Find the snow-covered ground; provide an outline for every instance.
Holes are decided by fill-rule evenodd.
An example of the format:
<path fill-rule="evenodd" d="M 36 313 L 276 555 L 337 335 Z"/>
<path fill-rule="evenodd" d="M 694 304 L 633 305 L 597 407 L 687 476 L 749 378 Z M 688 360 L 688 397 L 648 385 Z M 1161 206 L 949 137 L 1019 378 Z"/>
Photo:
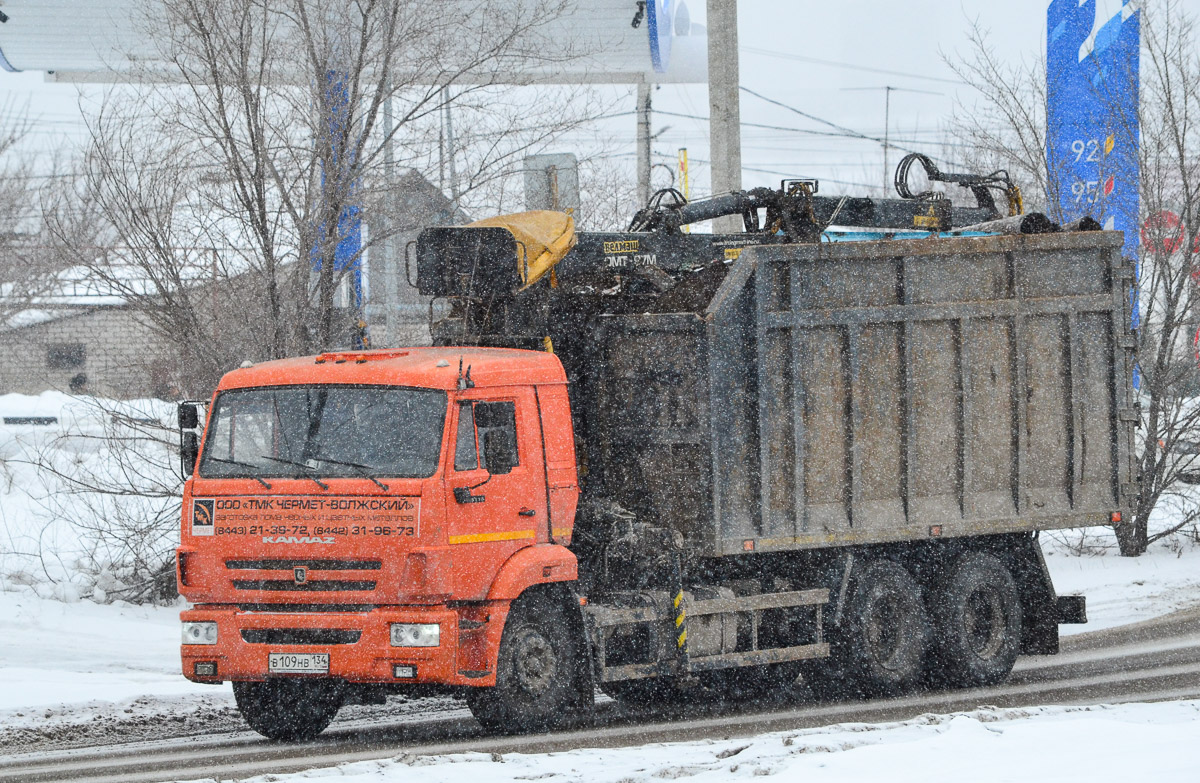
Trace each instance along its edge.
<path fill-rule="evenodd" d="M 343 783 L 476 783 L 480 781 L 545 781 L 549 783 L 639 783 L 680 779 L 701 783 L 764 778 L 787 781 L 854 783 L 905 783 L 1035 781 L 1058 783 L 1127 783 L 1138 780 L 1159 783 L 1194 783 L 1200 775 L 1200 701 L 1075 708 L 986 709 L 948 715 L 927 715 L 908 721 L 884 724 L 850 724 L 765 734 L 751 738 L 655 744 L 624 748 L 587 749 L 545 754 L 495 754 L 473 753 L 439 756 L 402 756 L 289 775 L 272 775 L 247 779 L 244 783 L 283 783 L 335 779 Z"/>
<path fill-rule="evenodd" d="M 1138 558 L 1124 558 L 1112 552 L 1101 555 L 1071 555 L 1054 548 L 1052 543 L 1044 542 L 1043 546 L 1056 589 L 1061 595 L 1086 595 L 1089 623 L 1082 625 L 1064 625 L 1059 627 L 1062 635 L 1082 633 L 1142 621 L 1200 604 L 1200 548 L 1190 547 L 1180 550 L 1164 545 L 1152 546 L 1148 552 Z"/>
<path fill-rule="evenodd" d="M 53 416 L 60 420 L 53 430 L 29 425 L 0 427 L 0 754 L 70 742 L 80 744 L 119 736 L 127 740 L 162 734 L 164 724 L 176 734 L 241 729 L 229 686 L 192 685 L 179 674 L 179 610 L 181 606 L 132 605 L 119 600 L 123 583 L 105 564 L 120 548 L 92 538 L 93 529 L 65 517 L 48 517 L 56 496 L 68 488 L 20 459 L 54 441 L 51 459 L 64 468 L 90 470 L 106 462 L 105 445 L 96 441 L 113 423 L 85 400 L 50 393 L 36 397 L 0 396 L 0 415 Z M 992 717 L 1003 714 L 1004 736 L 1031 743 L 1042 727 L 1102 734 L 1128 722 L 1135 728 L 1162 719 L 1167 735 L 1190 714 L 1194 739 L 1200 739 L 1193 705 L 1150 715 L 1131 708 L 1091 713 L 1047 712 L 1020 721 L 1007 712 L 865 730 L 838 729 L 824 737 L 792 734 L 793 744 L 784 746 L 782 736 L 761 738 L 722 767 L 712 755 L 733 746 L 689 746 L 684 755 L 705 759 L 696 774 L 725 775 L 731 766 L 745 763 L 744 769 L 786 769 L 836 758 L 851 771 L 861 754 L 882 753 L 879 747 L 935 749 L 949 737 L 975 738 L 981 749 L 998 747 Z M 1064 633 L 1075 633 L 1149 619 L 1200 602 L 1200 547 L 1186 543 L 1158 544 L 1140 559 L 1120 558 L 1111 547 L 1111 531 L 1088 531 L 1085 550 L 1102 554 L 1077 555 L 1078 531 L 1041 537 L 1058 591 L 1088 595 L 1089 625 L 1063 627 Z M 443 699 L 377 708 L 350 708 L 338 722 L 362 720 L 379 713 L 417 715 L 463 709 L 460 703 Z M 607 769 L 601 757 L 560 754 L 545 759 L 546 771 L 560 769 L 567 780 L 571 764 Z M 130 418 L 170 420 L 170 406 L 150 402 L 128 407 Z M 464 755 L 438 764 L 446 775 L 474 774 L 480 759 Z M 816 754 L 813 749 L 863 745 L 862 737 L 884 738 L 854 753 Z M 644 774 L 676 777 L 667 765 L 674 752 L 661 750 L 662 765 Z M 158 443 L 158 457 L 142 464 L 170 469 L 171 455 Z M 417 774 L 402 761 L 390 774 Z M 516 759 L 501 772 L 518 776 Z"/>

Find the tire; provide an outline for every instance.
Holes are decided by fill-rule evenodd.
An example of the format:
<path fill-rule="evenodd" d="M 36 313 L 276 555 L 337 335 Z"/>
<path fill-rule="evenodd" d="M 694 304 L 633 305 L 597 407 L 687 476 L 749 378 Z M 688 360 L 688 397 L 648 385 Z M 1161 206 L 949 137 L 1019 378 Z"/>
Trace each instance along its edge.
<path fill-rule="evenodd" d="M 931 680 L 947 684 L 968 687 L 997 684 L 1011 672 L 1021 648 L 1022 628 L 1022 610 L 1019 592 L 1010 570 L 995 556 L 972 551 L 959 558 L 948 580 L 933 590 L 930 597 L 930 607 L 935 629 L 935 643 L 930 663 Z"/>
<path fill-rule="evenodd" d="M 555 728 L 565 723 L 587 700 L 580 667 L 582 641 L 578 633 L 574 633 L 561 603 L 544 594 L 524 595 L 512 607 L 502 634 L 497 666 L 497 683 L 494 687 L 473 689 L 467 692 L 467 703 L 475 718 L 490 732 L 521 733 Z"/>
<path fill-rule="evenodd" d="M 304 741 L 314 739 L 330 724 L 343 704 L 343 687 L 339 680 L 270 679 L 262 682 L 233 682 L 233 688 L 236 702 L 243 717 L 253 730 L 272 740 L 291 741 Z"/>
<path fill-rule="evenodd" d="M 866 698 L 896 695 L 910 692 L 918 686 L 924 673 L 930 632 L 930 624 L 919 585 L 905 568 L 889 560 L 878 560 L 868 564 L 853 577 L 842 614 L 842 625 L 828 632 L 831 654 L 829 658 L 805 663 L 803 669 L 805 682 L 818 698 Z"/>

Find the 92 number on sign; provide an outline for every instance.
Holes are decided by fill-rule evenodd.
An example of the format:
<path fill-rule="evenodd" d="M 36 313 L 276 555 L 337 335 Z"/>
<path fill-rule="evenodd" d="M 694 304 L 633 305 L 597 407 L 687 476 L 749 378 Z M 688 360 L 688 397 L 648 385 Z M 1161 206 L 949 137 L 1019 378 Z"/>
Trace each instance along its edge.
<path fill-rule="evenodd" d="M 1101 147 L 1098 139 L 1077 139 L 1072 142 L 1071 148 L 1073 153 L 1075 153 L 1075 162 L 1078 163 L 1081 159 L 1087 162 L 1092 162 L 1099 163 L 1101 159 Z"/>

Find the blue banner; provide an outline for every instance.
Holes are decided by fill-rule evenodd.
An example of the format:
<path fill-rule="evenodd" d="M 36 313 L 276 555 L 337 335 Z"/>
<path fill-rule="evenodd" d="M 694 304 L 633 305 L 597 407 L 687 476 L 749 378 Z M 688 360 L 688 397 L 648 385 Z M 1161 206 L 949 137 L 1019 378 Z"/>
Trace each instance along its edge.
<path fill-rule="evenodd" d="M 1124 254 L 1136 259 L 1139 233 L 1139 196 L 1138 127 L 1140 19 L 1139 0 L 1052 0 L 1047 10 L 1047 162 L 1050 197 L 1056 198 L 1062 223 L 1090 214 L 1106 228 L 1125 231 Z"/>
<path fill-rule="evenodd" d="M 1085 215 L 1095 217 L 1105 229 L 1124 231 L 1123 255 L 1138 267 L 1140 166 L 1138 161 L 1139 129 L 1140 0 L 1052 0 L 1047 10 L 1047 184 L 1050 197 L 1057 200 L 1060 222 L 1069 222 Z M 1131 326 L 1136 329 L 1140 319 L 1137 288 L 1130 293 Z M 1135 387 L 1141 384 L 1136 366 L 1133 379 Z"/>
<path fill-rule="evenodd" d="M 363 300 L 361 215 L 359 206 L 351 202 L 357 191 L 357 182 L 351 188 L 348 201 L 340 210 L 336 227 L 336 243 L 333 262 L 335 276 L 349 269 L 352 302 L 350 306 L 356 311 L 359 324 L 352 348 L 359 349 L 367 347 L 366 327 L 362 319 Z M 341 149 L 339 141 L 351 114 L 348 74 L 340 71 L 328 71 L 325 76 L 325 85 L 329 115 L 327 124 L 332 150 L 330 163 L 335 167 L 342 165 L 341 155 L 350 156 L 350 149 Z M 327 226 L 319 223 L 316 227 L 316 243 L 310 252 L 313 269 L 319 271 L 322 264 L 321 250 L 329 239 Z M 321 175 L 322 198 L 324 193 L 327 173 L 322 162 Z"/>

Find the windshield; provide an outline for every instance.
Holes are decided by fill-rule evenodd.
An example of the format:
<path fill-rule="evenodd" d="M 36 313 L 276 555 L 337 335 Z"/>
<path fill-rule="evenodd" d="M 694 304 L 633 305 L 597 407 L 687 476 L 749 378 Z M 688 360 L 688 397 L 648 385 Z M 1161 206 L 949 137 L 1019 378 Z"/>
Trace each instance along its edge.
<path fill-rule="evenodd" d="M 207 478 L 316 476 L 323 477 L 429 477 L 436 470 L 447 407 L 447 393 L 437 390 L 371 386 L 287 386 L 228 391 L 218 396 L 201 463 L 200 475 Z"/>

